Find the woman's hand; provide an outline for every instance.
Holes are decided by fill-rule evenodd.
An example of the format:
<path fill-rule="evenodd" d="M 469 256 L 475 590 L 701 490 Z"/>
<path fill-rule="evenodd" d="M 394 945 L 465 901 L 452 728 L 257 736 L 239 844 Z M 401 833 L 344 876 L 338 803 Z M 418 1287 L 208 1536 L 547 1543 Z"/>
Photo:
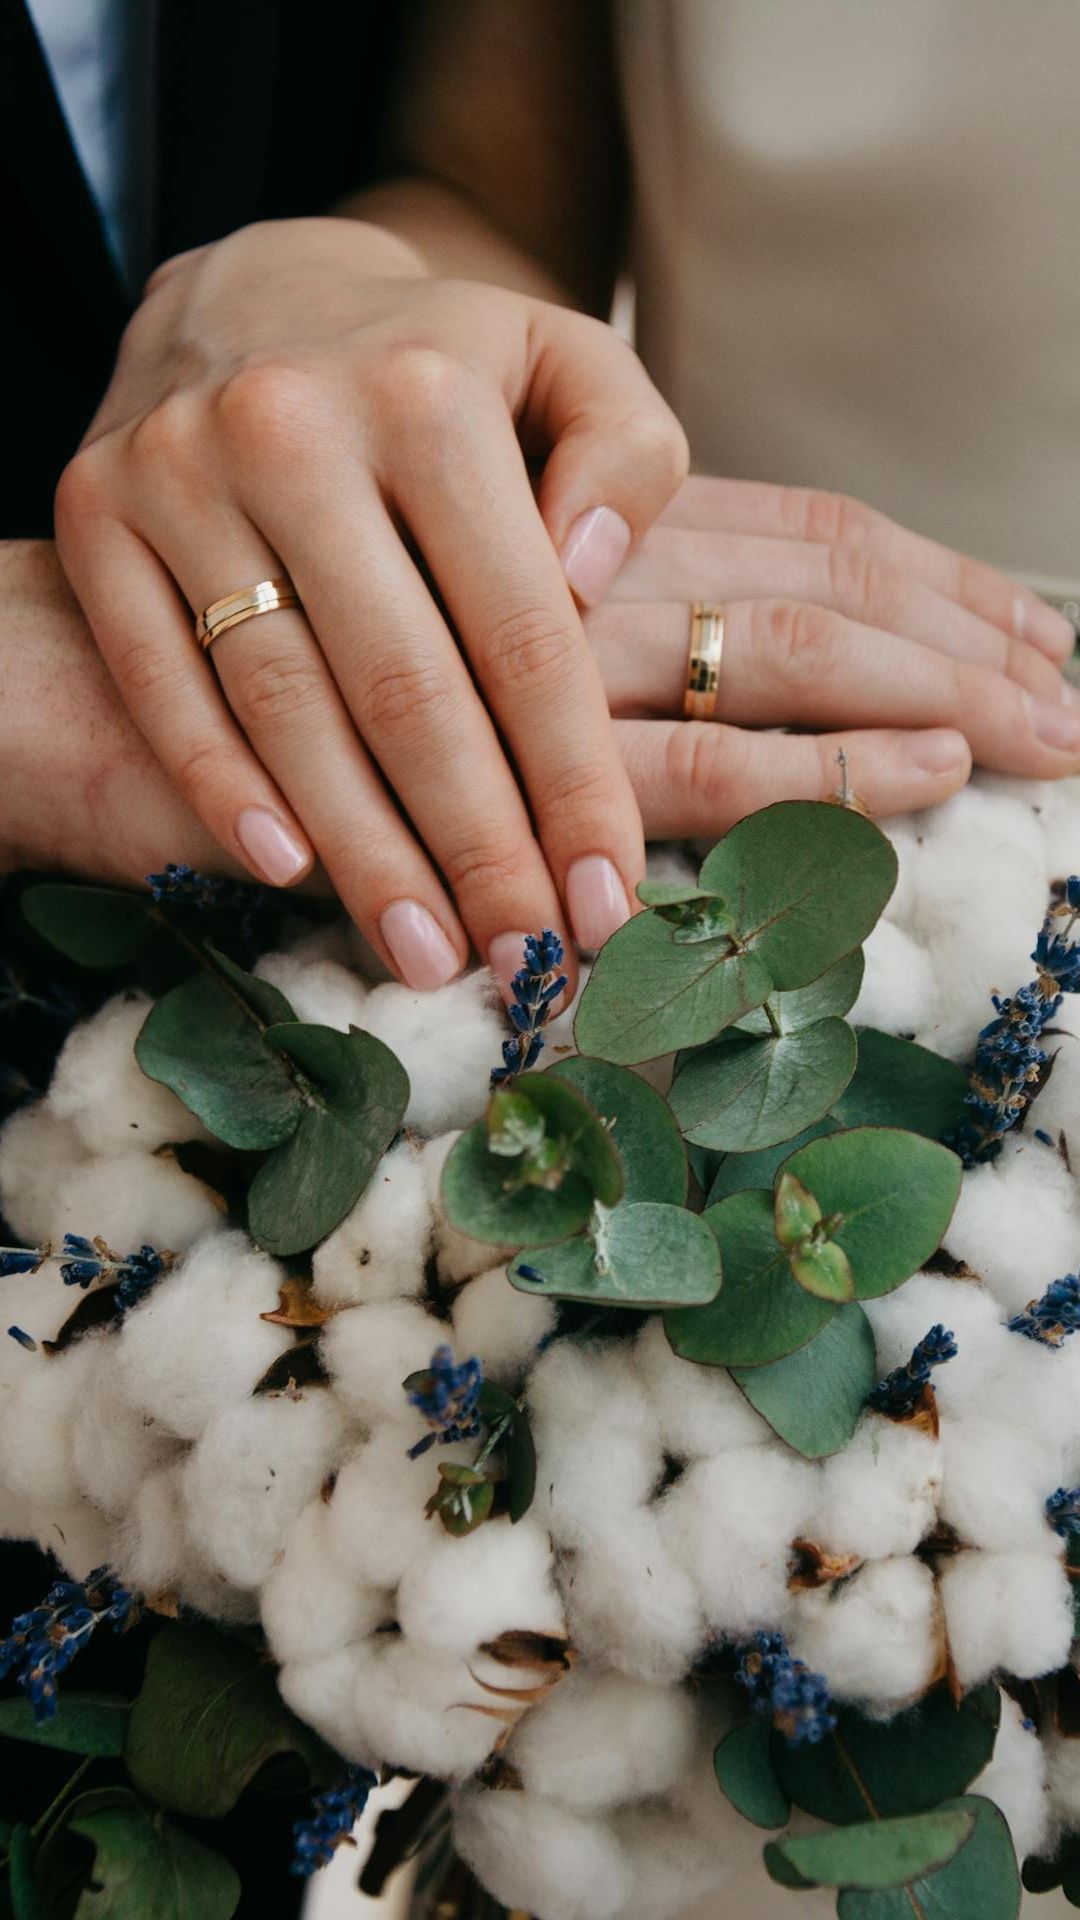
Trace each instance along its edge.
<path fill-rule="evenodd" d="M 1080 702 L 1058 670 L 1075 643 L 1070 623 L 1030 592 L 992 569 L 902 529 L 858 502 L 823 493 L 735 481 L 691 478 L 621 572 L 606 602 L 586 618 L 617 725 L 618 740 L 650 835 L 713 834 L 773 799 L 835 795 L 839 786 L 837 750 L 846 751 L 851 784 L 872 813 L 883 815 L 934 804 L 965 783 L 973 757 L 984 767 L 1047 780 L 1080 770 Z M 682 720 L 691 601 L 699 599 L 724 603 L 726 634 L 715 723 Z M 799 728 L 791 735 L 749 730 Z"/>
<path fill-rule="evenodd" d="M 57 493 L 57 540 L 64 567 L 130 712 L 181 795 L 228 855 L 278 886 L 301 879 L 319 860 L 349 912 L 386 961 L 412 985 L 432 987 L 459 970 L 472 943 L 503 977 L 519 964 L 522 930 L 550 925 L 595 948 L 625 917 L 644 863 L 641 824 L 576 607 L 600 599 L 628 549 L 659 513 L 685 474 L 685 438 L 629 349 L 601 323 L 509 290 L 424 278 L 413 249 L 380 229 L 345 220 L 301 220 L 250 228 L 159 270 L 129 328 L 107 398 Z M 252 619 L 222 635 L 204 657 L 193 637 L 193 614 L 234 591 L 287 573 L 302 607 Z M 538 504 L 530 488 L 523 452 L 547 460 Z"/>

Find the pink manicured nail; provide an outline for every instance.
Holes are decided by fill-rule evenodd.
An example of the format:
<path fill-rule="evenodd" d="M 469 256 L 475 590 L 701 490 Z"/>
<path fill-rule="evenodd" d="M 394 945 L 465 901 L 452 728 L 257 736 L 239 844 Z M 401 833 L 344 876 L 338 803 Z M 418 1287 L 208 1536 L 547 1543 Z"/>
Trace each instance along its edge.
<path fill-rule="evenodd" d="M 277 815 L 261 807 L 250 807 L 240 812 L 235 824 L 236 836 L 249 859 L 270 884 L 277 887 L 287 886 L 310 866 L 310 855 L 303 842 L 298 839 Z"/>
<path fill-rule="evenodd" d="M 581 858 L 570 867 L 566 879 L 566 900 L 576 940 L 585 949 L 596 951 L 629 918 L 630 910 L 625 887 L 614 865 L 605 857 L 593 855 Z"/>
<path fill-rule="evenodd" d="M 1080 715 L 1062 704 L 1034 699 L 1025 695 L 1034 731 L 1039 740 L 1055 750 L 1074 755 L 1080 752 Z"/>
<path fill-rule="evenodd" d="M 911 760 L 920 770 L 932 774 L 948 774 L 967 764 L 968 754 L 963 738 L 955 732 L 943 729 L 916 733 L 909 738 L 908 747 Z"/>
<path fill-rule="evenodd" d="M 380 930 L 394 961 L 406 984 L 417 990 L 432 990 L 446 984 L 460 971 L 461 965 L 454 947 L 430 912 L 419 903 L 409 900 L 398 900 L 385 910 L 380 921 Z"/>
<path fill-rule="evenodd" d="M 583 514 L 574 522 L 563 545 L 560 556 L 568 582 L 579 600 L 586 606 L 593 606 L 603 599 L 626 557 L 631 539 L 631 529 L 619 513 L 607 507 L 598 507 Z"/>

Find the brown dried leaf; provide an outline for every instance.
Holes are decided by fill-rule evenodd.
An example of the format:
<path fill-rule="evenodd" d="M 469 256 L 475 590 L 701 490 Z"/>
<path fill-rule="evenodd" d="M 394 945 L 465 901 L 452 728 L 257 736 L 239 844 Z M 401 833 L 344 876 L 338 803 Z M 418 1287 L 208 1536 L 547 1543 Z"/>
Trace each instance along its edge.
<path fill-rule="evenodd" d="M 329 1376 L 324 1366 L 316 1340 L 312 1337 L 297 1344 L 280 1355 L 263 1374 L 253 1390 L 255 1395 L 281 1393 L 295 1399 L 305 1388 L 325 1388 L 329 1383 Z"/>
<path fill-rule="evenodd" d="M 61 1327 L 53 1341 L 43 1340 L 40 1344 L 46 1355 L 61 1352 L 86 1334 L 111 1323 L 116 1318 L 116 1298 L 119 1288 L 118 1283 L 111 1283 L 103 1287 L 97 1287 L 83 1295 L 71 1314 Z"/>
<path fill-rule="evenodd" d="M 923 1271 L 928 1273 L 941 1274 L 954 1279 L 981 1280 L 981 1276 L 964 1261 L 952 1255 L 943 1245 L 937 1249 L 924 1264 Z"/>
<path fill-rule="evenodd" d="M 338 1307 L 325 1307 L 314 1299 L 311 1282 L 304 1277 L 290 1277 L 284 1281 L 279 1290 L 279 1305 L 274 1311 L 262 1313 L 259 1317 L 264 1321 L 296 1329 L 320 1327 L 342 1309 Z"/>
<path fill-rule="evenodd" d="M 529 1630 L 508 1630 L 492 1641 L 482 1644 L 479 1650 L 499 1664 L 514 1668 L 558 1669 L 567 1672 L 577 1659 L 575 1651 L 567 1639 Z"/>
<path fill-rule="evenodd" d="M 788 1582 L 789 1590 L 808 1590 L 822 1587 L 849 1575 L 861 1564 L 861 1557 L 855 1554 L 841 1555 L 831 1554 L 814 1542 L 799 1538 L 792 1541 L 792 1550 L 798 1557 L 796 1567 Z"/>

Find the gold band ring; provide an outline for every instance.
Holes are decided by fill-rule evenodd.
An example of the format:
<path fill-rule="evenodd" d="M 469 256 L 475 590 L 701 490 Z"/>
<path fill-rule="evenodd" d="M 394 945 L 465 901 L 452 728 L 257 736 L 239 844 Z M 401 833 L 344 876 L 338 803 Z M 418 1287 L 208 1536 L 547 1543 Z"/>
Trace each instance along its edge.
<path fill-rule="evenodd" d="M 224 632 L 250 618 L 284 608 L 300 607 L 300 601 L 292 582 L 287 578 L 262 581 L 232 593 L 212 603 L 199 615 L 195 625 L 195 638 L 206 651 Z"/>
<path fill-rule="evenodd" d="M 689 718 L 709 720 L 715 716 L 724 642 L 724 608 L 717 604 L 698 602 L 693 604 L 691 615 L 687 681 L 684 696 L 684 715 Z"/>

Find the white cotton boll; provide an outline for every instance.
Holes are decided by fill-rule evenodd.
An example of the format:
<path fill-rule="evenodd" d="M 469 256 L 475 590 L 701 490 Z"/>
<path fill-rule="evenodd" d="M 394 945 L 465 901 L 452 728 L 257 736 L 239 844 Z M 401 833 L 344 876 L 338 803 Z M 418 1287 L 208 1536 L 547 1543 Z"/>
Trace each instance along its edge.
<path fill-rule="evenodd" d="M 545 1531 L 526 1518 L 514 1525 L 507 1519 L 490 1520 L 464 1538 L 453 1538 L 439 1525 L 432 1525 L 426 1550 L 408 1564 L 398 1591 L 397 1617 L 403 1633 L 416 1645 L 465 1656 L 508 1631 L 524 1630 L 559 1637 L 564 1631 L 563 1606 L 554 1585 L 551 1543 Z"/>
<path fill-rule="evenodd" d="M 143 1480 L 178 1457 L 182 1443 L 160 1426 L 152 1413 L 130 1407 L 117 1386 L 118 1338 L 112 1333 L 86 1340 L 93 1359 L 74 1416 L 73 1441 L 76 1474 L 82 1490 L 111 1515 L 119 1516 L 128 1508 Z"/>
<path fill-rule="evenodd" d="M 381 1756 L 370 1753 L 355 1724 L 353 1706 L 356 1676 L 364 1660 L 364 1643 L 338 1648 L 334 1651 L 308 1658 L 295 1659 L 283 1665 L 278 1673 L 278 1688 L 286 1704 L 350 1763 L 380 1766 Z"/>
<path fill-rule="evenodd" d="M 630 1898 L 633 1882 L 631 1867 L 608 1821 L 584 1818 L 531 1794 L 470 1788 L 453 1797 L 453 1827 L 456 1849 L 484 1885 L 508 1908 L 528 1912 L 540 1920 L 611 1920 Z"/>
<path fill-rule="evenodd" d="M 1046 1752 L 1033 1727 L 1023 1725 L 1023 1716 L 1015 1701 L 1002 1691 L 1000 1698 L 1000 1724 L 991 1760 L 966 1791 L 990 1799 L 1005 1815 L 1019 1859 L 1040 1851 L 1046 1839 L 1050 1810 L 1047 1788 Z"/>
<path fill-rule="evenodd" d="M 1073 1625 L 1071 1587 L 1061 1562 L 1045 1555 L 992 1553 L 969 1549 L 946 1560 L 938 1571 L 951 1652 L 960 1684 L 966 1689 L 981 1682 L 998 1667 L 1020 1678 L 1034 1678 L 1061 1667 L 1068 1657 Z"/>
<path fill-rule="evenodd" d="M 1059 1558 L 1062 1544 L 1045 1517 L 1045 1499 L 1058 1483 L 1061 1460 L 1013 1424 L 1006 1425 L 993 1416 L 983 1419 L 967 1417 L 961 1422 L 942 1420 L 940 1443 L 944 1464 L 944 1484 L 939 1514 L 965 1545 L 999 1553 L 1045 1553 Z"/>
<path fill-rule="evenodd" d="M 327 1026 L 344 1033 L 360 1025 L 369 990 L 352 970 L 335 959 L 315 958 L 301 949 L 286 953 L 265 953 L 256 963 L 254 973 L 284 994 L 298 1020 Z"/>
<path fill-rule="evenodd" d="M 63 1282 L 58 1262 L 46 1262 L 36 1273 L 5 1277 L 0 1283 L 4 1317 L 0 1323 L 0 1395 L 8 1388 L 17 1391 L 24 1380 L 27 1367 L 39 1363 L 41 1356 L 35 1356 L 6 1334 L 6 1328 L 14 1324 L 40 1343 L 54 1339 L 83 1297 L 81 1290 Z"/>
<path fill-rule="evenodd" d="M 559 1684 L 547 1701 L 524 1716 L 512 1736 L 506 1757 L 520 1773 L 525 1791 L 564 1804 L 586 1815 L 666 1792 L 684 1771 L 694 1744 L 695 1714 L 691 1696 L 681 1687 L 651 1685 L 588 1665 L 581 1665 Z"/>
<path fill-rule="evenodd" d="M 395 1588 L 413 1559 L 425 1551 L 437 1522 L 424 1514 L 425 1503 L 437 1484 L 437 1460 L 456 1456 L 459 1450 L 443 1448 L 410 1461 L 407 1452 L 408 1438 L 395 1426 L 379 1430 L 374 1439 L 354 1453 L 339 1471 L 329 1504 L 329 1541 L 341 1567 L 355 1580 L 379 1588 Z"/>
<path fill-rule="evenodd" d="M 936 1001 L 936 983 L 932 957 L 913 937 L 893 921 L 882 919 L 864 942 L 865 970 L 861 990 L 848 1017 L 857 1026 L 870 1026 L 895 1034 L 911 1034 L 932 1022 Z"/>
<path fill-rule="evenodd" d="M 81 1498 L 82 1490 L 76 1473 L 73 1438 L 76 1412 L 94 1362 L 93 1341 L 81 1339 L 59 1354 L 33 1353 L 20 1349 L 26 1367 L 18 1380 L 0 1382 L 0 1478 L 11 1492 L 30 1501 L 32 1506 L 68 1504 Z"/>
<path fill-rule="evenodd" d="M 942 1483 L 942 1453 L 938 1443 L 918 1429 L 870 1415 L 863 1419 L 847 1447 L 823 1462 L 815 1507 L 807 1523 L 807 1537 L 830 1553 L 875 1560 L 912 1552 L 932 1527 Z"/>
<path fill-rule="evenodd" d="M 931 815 L 931 833 L 946 844 L 958 833 L 979 832 L 990 849 L 1005 845 L 1022 853 L 1041 876 L 1047 876 L 1045 845 L 1046 834 L 1041 815 L 1036 809 L 1053 793 L 1053 783 L 1025 781 L 981 772 Z"/>
<path fill-rule="evenodd" d="M 920 1273 L 890 1294 L 863 1303 L 874 1333 L 879 1376 L 906 1365 L 915 1347 L 937 1323 L 954 1332 L 958 1351 L 956 1356 L 933 1370 L 932 1380 L 941 1411 L 959 1416 L 968 1410 L 981 1414 L 986 1408 L 987 1381 L 1002 1355 L 1004 1332 L 999 1305 L 987 1289 L 976 1283 Z"/>
<path fill-rule="evenodd" d="M 495 1267 L 466 1282 L 455 1297 L 452 1314 L 455 1353 L 463 1357 L 474 1353 L 482 1358 L 485 1377 L 514 1388 L 535 1355 L 540 1342 L 555 1326 L 556 1314 L 554 1302 L 519 1292 L 509 1283 L 505 1266 Z"/>
<path fill-rule="evenodd" d="M 131 1151 L 109 1157 L 95 1156 L 81 1162 L 51 1195 L 43 1212 L 46 1238 L 59 1246 L 68 1231 L 101 1238 L 122 1255 L 144 1244 L 177 1252 L 185 1251 L 199 1237 L 224 1227 L 224 1207 L 219 1197 L 199 1179 L 183 1171 L 173 1156 Z"/>
<path fill-rule="evenodd" d="M 91 1500 L 82 1499 L 62 1507 L 38 1506 L 35 1513 L 35 1523 L 30 1536 L 39 1548 L 55 1557 L 63 1573 L 75 1580 L 82 1580 L 93 1570 L 113 1561 L 113 1531 L 107 1519 Z"/>
<path fill-rule="evenodd" d="M 74 1127 L 56 1116 L 43 1101 L 16 1111 L 0 1130 L 0 1210 L 15 1233 L 28 1244 L 42 1244 L 50 1237 L 57 1195 L 66 1192 L 75 1170 L 87 1160 L 85 1147 Z"/>
<path fill-rule="evenodd" d="M 694 1462 L 656 1505 L 663 1548 L 697 1581 L 710 1627 L 719 1631 L 743 1636 L 762 1626 L 779 1624 L 786 1616 L 789 1604 L 788 1582 L 792 1540 L 803 1535 L 817 1495 L 818 1471 L 785 1448 L 774 1446 L 730 1450 L 719 1458 Z"/>
<path fill-rule="evenodd" d="M 1080 1246 L 1080 1195 L 1076 1181 L 1058 1155 L 1023 1136 L 1012 1136 L 998 1159 L 965 1172 L 957 1207 L 945 1238 L 949 1251 L 978 1272 L 1007 1315 L 1015 1314 L 1055 1278 L 1075 1269 Z"/>
<path fill-rule="evenodd" d="M 1032 978 L 1031 950 L 1046 907 L 1046 880 L 1027 854 L 1010 842 L 989 840 L 983 832 L 969 829 L 936 838 L 921 851 L 918 892 L 910 932 L 931 952 L 938 986 L 938 1004 L 934 1018 L 915 1036 L 921 1043 L 960 1061 L 971 1058 L 978 1032 L 992 1014 L 990 992 L 1009 993 Z M 986 885 L 986 873 L 993 873 L 993 885 Z"/>
<path fill-rule="evenodd" d="M 501 1059 L 501 1046 L 509 1031 L 489 974 L 481 970 L 463 976 L 434 991 L 420 994 L 394 982 L 375 988 L 368 997 L 359 1024 L 380 1039 L 393 1051 L 409 1075 L 411 1091 L 404 1123 L 427 1137 L 470 1124 L 483 1113 L 488 1097 L 490 1071 Z"/>
<path fill-rule="evenodd" d="M 0 1482 L 0 1540 L 32 1540 L 35 1536 L 35 1525 L 33 1511 L 30 1503 L 25 1497 L 15 1494 Z"/>
<path fill-rule="evenodd" d="M 676 1458 L 716 1457 L 729 1449 L 768 1443 L 774 1439 L 772 1429 L 753 1409 L 725 1369 L 699 1365 L 681 1358 L 672 1351 L 659 1316 L 649 1317 L 633 1349 L 633 1363 L 652 1412 L 658 1421 L 663 1449 Z"/>
<path fill-rule="evenodd" d="M 305 1508 L 293 1526 L 260 1596 L 261 1620 L 274 1656 L 281 1663 L 317 1658 L 367 1637 L 393 1614 L 393 1599 L 390 1593 L 363 1584 L 343 1569 L 335 1554 L 331 1531 L 330 1504 L 317 1495 Z"/>
<path fill-rule="evenodd" d="M 244 1588 L 264 1582 L 300 1513 L 339 1459 L 347 1432 L 344 1411 L 325 1388 L 311 1388 L 296 1397 L 261 1395 L 222 1409 L 213 1415 L 185 1463 L 183 1481 L 189 1527 L 210 1562 L 225 1579 Z"/>
<path fill-rule="evenodd" d="M 47 1094 L 47 1108 L 61 1120 L 71 1122 L 89 1152 L 109 1156 L 138 1149 L 149 1154 L 164 1144 L 212 1137 L 171 1090 L 144 1074 L 135 1057 L 135 1043 L 153 1003 L 146 994 L 127 991 L 112 998 L 95 1014 L 71 1029 L 57 1060 Z"/>
<path fill-rule="evenodd" d="M 662 1454 L 659 1426 L 634 1367 L 632 1350 L 621 1345 L 602 1349 L 565 1340 L 551 1346 L 529 1376 L 528 1405 L 538 1461 L 539 1515 L 558 1543 L 576 1544 L 648 1500 L 662 1473 Z"/>
<path fill-rule="evenodd" d="M 315 1298 L 324 1303 L 357 1305 L 421 1294 L 425 1284 L 425 1266 L 432 1239 L 432 1210 L 421 1156 L 412 1140 L 404 1138 L 381 1160 L 366 1191 L 342 1223 L 317 1249 L 312 1264 Z"/>
<path fill-rule="evenodd" d="M 399 1635 L 384 1633 L 359 1643 L 352 1699 L 352 1737 L 370 1758 L 368 1764 L 383 1763 L 446 1779 L 466 1779 L 487 1757 L 501 1732 L 500 1722 L 479 1709 L 508 1703 L 484 1690 L 476 1676 L 484 1663 L 474 1663 L 474 1673 L 462 1659 L 419 1646 Z M 507 1669 L 485 1663 L 490 1672 L 480 1675 L 499 1687 L 507 1685 Z"/>
<path fill-rule="evenodd" d="M 1043 830 L 1045 869 L 1050 879 L 1062 879 L 1080 871 L 1080 780 L 1075 777 L 1055 783 L 1046 783 L 1032 793 L 1032 798 L 1040 807 L 1039 819 Z"/>
<path fill-rule="evenodd" d="M 249 1623 L 258 1619 L 257 1595 L 234 1587 L 208 1565 L 188 1525 L 183 1497 L 183 1462 L 160 1470 L 143 1481 L 130 1508 L 116 1526 L 112 1562 L 123 1583 L 155 1600 L 164 1596 L 193 1608 L 209 1618 Z"/>
<path fill-rule="evenodd" d="M 284 1271 L 271 1258 L 255 1249 L 241 1232 L 220 1233 L 201 1240 L 124 1319 L 116 1357 L 118 1386 L 132 1405 L 154 1415 L 165 1428 L 185 1439 L 196 1439 L 216 1410 L 248 1396 L 271 1363 L 293 1343 L 288 1329 L 262 1321 L 259 1315 L 276 1309 Z"/>
<path fill-rule="evenodd" d="M 446 1160 L 461 1131 L 455 1129 L 427 1142 L 422 1149 L 424 1175 L 433 1216 L 434 1248 L 438 1276 L 445 1286 L 455 1286 L 488 1270 L 494 1265 L 509 1260 L 514 1249 L 477 1240 L 453 1227 L 446 1218 L 441 1197 L 440 1185 Z"/>
<path fill-rule="evenodd" d="M 392 1301 L 345 1309 L 327 1322 L 320 1340 L 321 1354 L 337 1396 L 356 1419 L 374 1427 L 387 1418 L 399 1424 L 408 1417 L 409 1407 L 401 1382 L 410 1374 L 428 1367 L 435 1349 L 446 1342 L 446 1328 L 413 1301 Z M 416 1439 L 425 1431 L 422 1416 L 416 1413 Z"/>
<path fill-rule="evenodd" d="M 866 1701 L 872 1707 L 896 1707 L 922 1694 L 938 1670 L 942 1648 L 940 1620 L 933 1577 L 926 1565 L 911 1556 L 868 1562 L 839 1589 L 826 1587 L 794 1593 L 788 1636 L 793 1653 L 814 1670 L 824 1674 L 835 1697 Z"/>
<path fill-rule="evenodd" d="M 683 1677 L 706 1640 L 706 1622 L 695 1579 L 671 1556 L 660 1532 L 653 1508 L 613 1515 L 607 1525 L 594 1520 L 587 1543 L 571 1554 L 559 1570 L 571 1642 L 584 1658 L 604 1663 L 643 1681 L 672 1684 Z"/>
<path fill-rule="evenodd" d="M 1080 1740 L 1059 1733 L 1052 1723 L 1043 1727 L 1040 1738 L 1045 1755 L 1048 1796 L 1051 1816 L 1056 1829 L 1072 1835 L 1080 1831 Z M 1054 1837 L 1053 1833 L 1046 1850 L 1052 1851 Z"/>

